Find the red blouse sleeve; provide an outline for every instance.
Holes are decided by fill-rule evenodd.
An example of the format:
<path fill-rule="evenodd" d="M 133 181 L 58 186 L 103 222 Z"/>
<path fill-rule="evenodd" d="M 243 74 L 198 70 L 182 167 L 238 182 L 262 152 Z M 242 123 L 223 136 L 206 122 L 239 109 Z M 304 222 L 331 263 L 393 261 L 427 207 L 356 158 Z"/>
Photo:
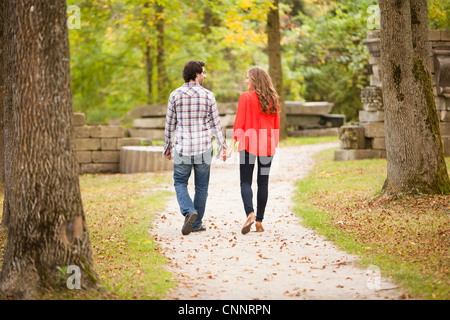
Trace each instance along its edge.
<path fill-rule="evenodd" d="M 248 103 L 246 95 L 243 92 L 240 97 L 238 104 L 238 106 L 235 120 L 233 128 L 233 139 L 238 140 L 238 142 L 240 138 L 243 134 L 245 130 L 245 115 L 247 103 Z"/>

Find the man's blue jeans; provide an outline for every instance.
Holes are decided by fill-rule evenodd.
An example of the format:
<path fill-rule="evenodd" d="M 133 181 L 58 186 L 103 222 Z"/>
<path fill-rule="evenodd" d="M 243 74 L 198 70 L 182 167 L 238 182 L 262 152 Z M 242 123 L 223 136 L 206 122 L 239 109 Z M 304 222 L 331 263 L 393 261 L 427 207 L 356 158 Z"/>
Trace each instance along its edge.
<path fill-rule="evenodd" d="M 213 154 L 213 150 L 212 148 L 205 153 L 193 156 L 183 156 L 175 151 L 174 160 L 174 184 L 178 203 L 179 203 L 181 214 L 184 216 L 192 212 L 196 212 L 198 217 L 193 226 L 194 231 L 199 229 L 202 224 L 202 219 L 204 215 L 208 193 L 209 180 L 210 176 L 210 168 Z M 194 201 L 190 196 L 188 190 L 188 182 L 193 168 L 194 172 L 194 178 L 195 190 Z"/>

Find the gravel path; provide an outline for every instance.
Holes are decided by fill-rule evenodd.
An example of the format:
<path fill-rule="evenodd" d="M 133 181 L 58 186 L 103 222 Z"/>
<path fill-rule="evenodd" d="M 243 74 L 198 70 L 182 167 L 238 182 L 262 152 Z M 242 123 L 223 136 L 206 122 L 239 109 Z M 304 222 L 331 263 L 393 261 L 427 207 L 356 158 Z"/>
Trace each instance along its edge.
<path fill-rule="evenodd" d="M 165 211 L 156 218 L 152 232 L 162 252 L 170 261 L 169 270 L 176 275 L 178 287 L 167 294 L 166 299 L 201 300 L 207 299 L 220 300 L 248 300 L 252 299 L 271 300 L 306 299 L 400 299 L 401 292 L 386 280 L 372 277 L 378 273 L 372 273 L 354 266 L 358 258 L 339 250 L 331 243 L 315 232 L 302 226 L 292 210 L 293 204 L 291 200 L 294 190 L 294 183 L 306 176 L 314 164 L 313 155 L 325 149 L 337 147 L 336 143 L 280 148 L 273 163 L 269 185 L 269 198 L 263 223 L 266 232 L 257 233 L 254 228 L 248 235 L 242 235 L 240 231 L 245 218 L 240 192 L 237 153 L 225 163 L 218 161 L 212 165 L 209 194 L 204 221 L 208 231 L 181 236 L 181 227 L 184 220 L 180 214 L 175 195 L 170 200 Z M 191 194 L 193 196 L 193 181 L 190 180 Z M 256 180 L 253 187 L 256 195 Z"/>

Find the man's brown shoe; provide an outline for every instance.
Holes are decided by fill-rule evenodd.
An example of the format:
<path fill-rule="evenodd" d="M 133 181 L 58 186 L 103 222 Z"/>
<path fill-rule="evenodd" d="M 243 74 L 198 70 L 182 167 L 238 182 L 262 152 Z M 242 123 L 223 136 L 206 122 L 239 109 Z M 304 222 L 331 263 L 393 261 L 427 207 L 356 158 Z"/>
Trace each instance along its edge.
<path fill-rule="evenodd" d="M 256 222 L 255 227 L 256 227 L 256 231 L 259 232 L 263 232 L 264 230 L 263 225 L 262 227 L 262 222 Z"/>
<path fill-rule="evenodd" d="M 247 234 L 250 230 L 252 225 L 255 221 L 256 218 L 255 213 L 252 212 L 252 213 L 248 215 L 247 219 L 241 231 L 243 235 Z"/>

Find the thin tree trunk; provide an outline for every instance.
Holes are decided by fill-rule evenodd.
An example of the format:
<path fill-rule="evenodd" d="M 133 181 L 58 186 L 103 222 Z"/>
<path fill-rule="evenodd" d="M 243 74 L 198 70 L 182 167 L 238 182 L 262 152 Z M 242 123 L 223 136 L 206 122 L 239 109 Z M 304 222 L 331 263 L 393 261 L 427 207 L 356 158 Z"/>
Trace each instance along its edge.
<path fill-rule="evenodd" d="M 153 58 L 151 54 L 151 44 L 147 41 L 146 48 L 146 53 L 145 57 L 146 61 L 146 76 L 147 80 L 148 96 L 148 104 L 152 104 L 153 102 L 153 93 L 152 95 L 153 87 L 153 79 L 152 81 L 153 75 Z"/>
<path fill-rule="evenodd" d="M 278 0 L 274 0 L 272 4 L 276 7 L 268 12 L 267 23 L 268 45 L 269 67 L 269 74 L 278 93 L 279 97 L 279 105 L 281 113 L 280 116 L 280 140 L 286 139 L 287 134 L 286 129 L 286 113 L 284 100 L 283 76 L 281 58 L 281 46 L 280 42 L 281 38 L 280 33 L 280 24 L 278 4 Z"/>
<path fill-rule="evenodd" d="M 8 20 L 7 30 L 10 35 L 12 59 L 15 69 L 13 80 L 13 93 L 14 138 L 10 146 L 15 161 L 11 164 L 11 173 L 10 178 L 11 192 L 9 196 L 10 216 L 8 227 L 8 238 L 0 278 L 0 292 L 7 296 L 18 298 L 36 298 L 42 288 L 64 288 L 66 283 L 58 269 L 71 265 L 80 268 L 81 276 L 80 280 L 81 288 L 89 288 L 98 286 L 98 276 L 94 270 L 91 246 L 83 210 L 78 176 L 72 119 L 72 102 L 68 32 L 66 21 L 67 17 L 65 0 L 42 1 L 38 0 L 24 0 L 20 1 L 8 0 L 6 4 Z"/>
<path fill-rule="evenodd" d="M 381 62 L 383 78 L 383 97 L 385 109 L 386 143 L 388 169 L 386 182 L 384 187 L 386 194 L 411 193 L 450 193 L 450 183 L 446 167 L 435 102 L 432 89 L 428 63 L 429 55 L 427 51 L 427 36 L 428 30 L 427 23 L 426 0 L 380 0 L 381 24 Z"/>
<path fill-rule="evenodd" d="M 165 56 L 164 39 L 165 21 L 163 15 L 164 11 L 164 7 L 162 5 L 156 4 L 157 20 L 156 27 L 157 25 L 157 60 L 158 82 L 158 100 L 161 101 L 165 100 L 167 97 L 165 96 L 166 92 L 167 80 L 165 65 Z"/>

